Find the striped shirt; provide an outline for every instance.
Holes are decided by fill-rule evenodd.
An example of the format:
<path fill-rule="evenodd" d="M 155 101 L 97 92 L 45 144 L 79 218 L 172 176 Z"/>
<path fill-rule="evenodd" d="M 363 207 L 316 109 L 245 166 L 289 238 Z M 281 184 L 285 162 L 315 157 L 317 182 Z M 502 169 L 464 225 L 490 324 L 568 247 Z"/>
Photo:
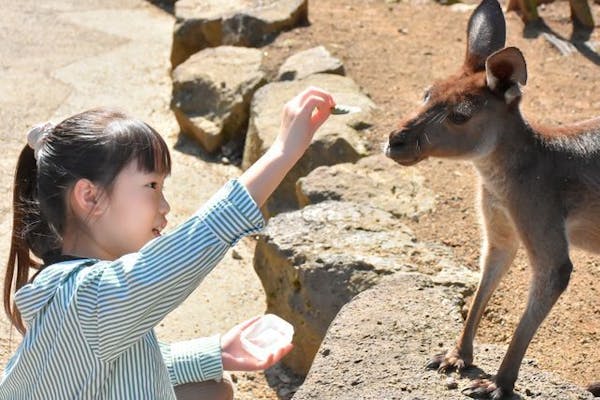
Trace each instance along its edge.
<path fill-rule="evenodd" d="M 0 386 L 0 399 L 20 400 L 27 399 L 175 399 L 173 385 L 221 378 L 222 372 L 220 337 L 216 336 L 169 344 L 159 342 L 153 328 L 188 296 L 222 258 L 228 249 L 243 237 L 264 228 L 264 219 L 254 200 L 237 180 L 232 180 L 214 195 L 209 202 L 188 220 L 171 232 L 153 240 L 136 253 L 126 255 L 114 261 L 104 261 L 88 259 L 67 261 L 47 266 L 35 279 L 17 292 L 15 299 L 28 330 L 15 354 L 8 363 Z"/>

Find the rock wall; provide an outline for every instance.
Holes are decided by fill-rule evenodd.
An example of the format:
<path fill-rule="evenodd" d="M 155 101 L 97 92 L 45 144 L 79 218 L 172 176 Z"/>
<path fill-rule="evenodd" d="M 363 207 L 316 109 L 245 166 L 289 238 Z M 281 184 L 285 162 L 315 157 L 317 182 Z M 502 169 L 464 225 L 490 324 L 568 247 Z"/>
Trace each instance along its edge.
<path fill-rule="evenodd" d="M 279 32 L 308 22 L 308 0 L 180 0 L 175 3 L 175 11 L 176 23 L 174 28 L 171 55 L 171 64 L 173 68 L 185 61 L 191 55 L 205 48 L 223 45 L 229 45 L 255 47 L 265 43 Z"/>
<path fill-rule="evenodd" d="M 398 219 L 388 212 L 366 204 L 340 201 L 326 201 L 292 212 L 279 214 L 271 219 L 264 234 L 259 237 L 254 255 L 254 267 L 265 289 L 267 300 L 267 311 L 279 315 L 295 326 L 294 349 L 283 361 L 297 374 L 306 374 L 329 325 L 339 310 L 357 294 L 375 285 L 384 277 L 399 272 L 419 272 L 430 275 L 435 280 L 451 281 L 469 291 L 476 285 L 476 275 L 453 261 L 451 252 L 443 246 L 418 243 L 412 232 Z"/>
<path fill-rule="evenodd" d="M 343 308 L 331 325 L 304 383 L 294 396 L 293 400 L 328 399 L 344 400 L 395 399 L 429 399 L 463 400 L 467 397 L 460 392 L 475 379 L 495 372 L 506 350 L 503 346 L 475 345 L 475 360 L 478 367 L 467 370 L 464 374 L 451 373 L 444 375 L 424 368 L 429 356 L 443 351 L 454 344 L 454 340 L 462 325 L 461 313 L 462 295 L 453 285 L 440 285 L 421 274 L 406 274 L 400 273 L 389 277 L 373 288 L 363 292 Z M 525 359 L 521 368 L 515 394 L 511 399 L 577 400 L 594 399 L 591 394 L 555 375 L 539 369 L 533 360 Z"/>

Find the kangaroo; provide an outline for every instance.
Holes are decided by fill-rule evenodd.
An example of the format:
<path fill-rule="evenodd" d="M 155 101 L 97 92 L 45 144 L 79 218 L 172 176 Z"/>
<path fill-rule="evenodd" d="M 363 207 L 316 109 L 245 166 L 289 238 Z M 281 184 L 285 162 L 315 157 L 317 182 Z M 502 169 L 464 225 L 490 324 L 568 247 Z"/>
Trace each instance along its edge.
<path fill-rule="evenodd" d="M 499 399 L 512 394 L 523 357 L 534 334 L 568 284 L 573 267 L 569 255 L 570 244 L 594 252 L 600 251 L 600 117 L 568 126 L 550 128 L 526 122 L 520 111 L 521 88 L 527 81 L 526 63 L 521 51 L 514 47 L 505 47 L 506 29 L 504 17 L 497 0 L 483 0 L 474 11 L 468 23 L 466 56 L 463 66 L 457 74 L 436 83 L 426 91 L 423 105 L 414 116 L 403 121 L 398 129 L 390 133 L 385 152 L 388 157 L 405 166 L 412 165 L 430 157 L 441 157 L 471 160 L 479 174 L 479 205 L 482 216 L 484 233 L 481 262 L 481 278 L 463 329 L 454 349 L 435 357 L 428 365 L 443 372 L 455 368 L 462 370 L 473 364 L 473 338 L 488 301 L 515 257 L 520 241 L 526 249 L 532 270 L 526 309 L 520 320 L 495 378 L 474 381 L 465 393 L 471 396 Z"/>

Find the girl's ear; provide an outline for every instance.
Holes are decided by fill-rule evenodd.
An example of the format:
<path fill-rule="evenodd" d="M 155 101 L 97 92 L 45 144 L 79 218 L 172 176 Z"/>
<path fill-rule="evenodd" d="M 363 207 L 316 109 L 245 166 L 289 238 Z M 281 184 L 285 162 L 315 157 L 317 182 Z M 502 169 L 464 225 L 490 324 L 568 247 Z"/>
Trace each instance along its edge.
<path fill-rule="evenodd" d="M 86 218 L 101 215 L 105 208 L 102 204 L 104 196 L 102 196 L 103 192 L 98 186 L 89 180 L 82 178 L 76 182 L 71 193 L 72 208 L 78 213 L 80 217 Z"/>

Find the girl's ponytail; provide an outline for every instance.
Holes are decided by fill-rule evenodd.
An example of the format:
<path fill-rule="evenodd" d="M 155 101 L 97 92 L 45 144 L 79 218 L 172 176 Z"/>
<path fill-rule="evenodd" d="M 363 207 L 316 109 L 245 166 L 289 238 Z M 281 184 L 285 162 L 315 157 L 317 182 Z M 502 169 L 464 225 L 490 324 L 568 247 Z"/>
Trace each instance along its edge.
<path fill-rule="evenodd" d="M 39 203 L 37 199 L 37 167 L 33 149 L 27 144 L 21 152 L 17 164 L 14 182 L 13 205 L 13 223 L 8 262 L 4 282 L 4 308 L 11 321 L 22 334 L 25 329 L 19 312 L 14 303 L 14 293 L 28 282 L 30 268 L 40 269 L 40 263 L 31 257 L 31 252 L 40 257 L 53 252 L 57 250 L 55 246 L 57 242 L 55 235 L 41 217 Z"/>

